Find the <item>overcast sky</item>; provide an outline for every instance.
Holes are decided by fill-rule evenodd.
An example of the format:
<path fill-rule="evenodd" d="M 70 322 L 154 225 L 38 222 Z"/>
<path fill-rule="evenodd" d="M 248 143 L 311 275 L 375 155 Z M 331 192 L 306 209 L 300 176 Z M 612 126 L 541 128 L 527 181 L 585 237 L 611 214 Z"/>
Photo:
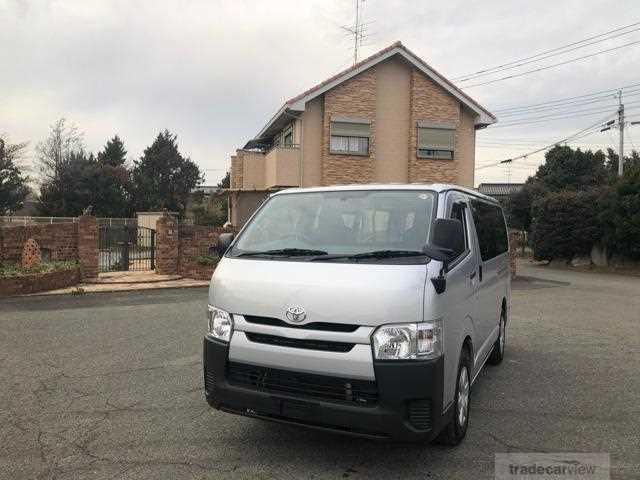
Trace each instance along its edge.
<path fill-rule="evenodd" d="M 32 0 L 0 0 L 0 130 L 14 142 L 29 141 L 31 149 L 48 134 L 49 126 L 62 116 L 83 131 L 87 149 L 96 152 L 116 133 L 124 140 L 131 160 L 139 157 L 161 129 L 167 128 L 177 134 L 182 154 L 189 156 L 206 172 L 207 183 L 216 183 L 229 166 L 229 156 L 256 133 L 285 100 L 352 64 L 352 43 L 339 27 L 354 22 L 354 1 L 232 1 Z M 363 8 L 368 34 L 361 52 L 366 56 L 399 40 L 447 77 L 454 77 L 524 57 L 640 21 L 640 4 L 637 0 L 489 1 L 457 1 L 439 2 L 387 0 L 365 0 Z M 640 83 L 640 44 L 537 73 L 465 90 L 490 110 L 534 103 Z M 584 128 L 604 115 L 594 114 L 509 128 L 497 125 L 478 133 L 476 163 L 480 165 L 523 153 Z M 640 31 L 527 66 L 526 70 L 639 40 Z M 511 181 L 519 181 L 535 171 L 541 153 L 511 167 Z M 617 146 L 617 131 L 585 137 L 588 147 Z M 506 181 L 505 166 L 478 170 L 475 181 Z M 628 129 L 627 150 L 640 143 L 640 125 Z M 629 98 L 628 114 L 640 120 L 640 109 Z M 610 111 L 615 112 L 616 101 L 612 98 Z"/>

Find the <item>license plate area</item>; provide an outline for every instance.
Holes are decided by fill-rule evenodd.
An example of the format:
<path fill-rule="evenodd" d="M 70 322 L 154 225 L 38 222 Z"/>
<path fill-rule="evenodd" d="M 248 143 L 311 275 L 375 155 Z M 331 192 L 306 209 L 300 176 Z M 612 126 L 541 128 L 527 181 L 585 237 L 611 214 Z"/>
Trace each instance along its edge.
<path fill-rule="evenodd" d="M 281 414 L 283 417 L 304 420 L 316 418 L 319 410 L 318 405 L 313 403 L 295 400 L 281 400 Z"/>
<path fill-rule="evenodd" d="M 252 408 L 246 408 L 246 413 L 250 415 L 261 415 L 276 416 L 299 420 L 308 420 L 316 418 L 319 412 L 319 407 L 316 403 L 302 401 L 278 398 L 279 397 L 271 397 Z"/>

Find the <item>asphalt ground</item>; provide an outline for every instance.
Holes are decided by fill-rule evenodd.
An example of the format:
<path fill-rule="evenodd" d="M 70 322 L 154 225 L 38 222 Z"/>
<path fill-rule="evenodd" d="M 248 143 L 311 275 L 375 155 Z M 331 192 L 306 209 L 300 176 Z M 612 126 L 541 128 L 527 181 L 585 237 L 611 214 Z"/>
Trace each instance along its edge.
<path fill-rule="evenodd" d="M 525 267 L 514 287 L 505 361 L 499 367 L 486 367 L 473 386 L 469 431 L 462 445 L 452 448 L 429 444 L 394 444 L 358 439 L 240 417 L 212 410 L 204 401 L 201 360 L 202 337 L 205 326 L 206 288 L 0 299 L 0 479 L 223 478 L 282 479 L 449 478 L 471 479 L 493 478 L 495 452 L 607 452 L 611 454 L 612 478 L 640 478 L 640 278 Z"/>

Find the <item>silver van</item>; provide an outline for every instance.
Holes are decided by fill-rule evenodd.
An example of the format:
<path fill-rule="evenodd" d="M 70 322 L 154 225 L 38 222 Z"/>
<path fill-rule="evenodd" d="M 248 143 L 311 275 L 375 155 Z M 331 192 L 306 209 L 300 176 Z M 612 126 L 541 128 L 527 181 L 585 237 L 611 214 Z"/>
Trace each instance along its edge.
<path fill-rule="evenodd" d="M 236 237 L 224 233 L 219 239 L 220 261 L 210 282 L 208 320 L 203 353 L 205 393 L 208 403 L 217 409 L 241 415 L 372 438 L 403 440 L 438 440 L 454 446 L 465 436 L 469 420 L 471 386 L 485 363 L 498 364 L 503 359 L 510 301 L 510 280 L 507 233 L 503 211 L 494 199 L 455 185 L 413 184 L 409 185 L 364 185 L 283 190 L 268 197 Z"/>

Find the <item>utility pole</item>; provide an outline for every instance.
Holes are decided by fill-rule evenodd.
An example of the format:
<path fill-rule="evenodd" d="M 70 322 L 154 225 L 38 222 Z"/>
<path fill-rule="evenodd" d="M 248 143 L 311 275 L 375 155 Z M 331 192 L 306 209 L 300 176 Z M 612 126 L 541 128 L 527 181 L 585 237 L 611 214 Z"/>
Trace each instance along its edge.
<path fill-rule="evenodd" d="M 623 176 L 624 148 L 624 129 L 625 125 L 624 114 L 624 105 L 622 102 L 622 90 L 618 90 L 618 95 L 619 104 L 618 115 L 619 139 L 619 153 L 618 172 L 618 176 L 621 177 Z"/>

